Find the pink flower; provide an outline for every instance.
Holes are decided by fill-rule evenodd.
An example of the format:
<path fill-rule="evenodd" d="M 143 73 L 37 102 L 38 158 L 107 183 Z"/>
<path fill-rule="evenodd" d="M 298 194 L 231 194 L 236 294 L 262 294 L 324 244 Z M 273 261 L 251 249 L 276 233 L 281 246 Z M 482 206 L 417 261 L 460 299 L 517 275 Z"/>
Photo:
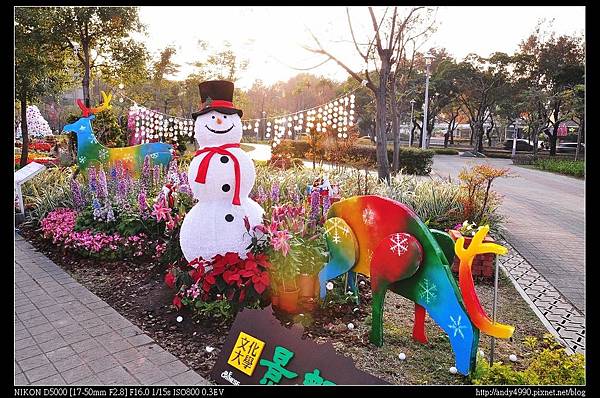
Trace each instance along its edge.
<path fill-rule="evenodd" d="M 276 231 L 273 235 L 271 241 L 275 250 L 282 252 L 284 256 L 287 256 L 288 251 L 289 253 L 290 246 L 288 242 L 290 238 L 290 236 L 287 230 L 283 231 Z"/>
<path fill-rule="evenodd" d="M 170 215 L 171 209 L 168 207 L 163 207 L 161 202 L 159 200 L 159 202 L 153 205 L 153 208 L 152 215 L 155 216 L 157 221 L 161 221 L 163 219 L 166 221 L 168 221 Z"/>

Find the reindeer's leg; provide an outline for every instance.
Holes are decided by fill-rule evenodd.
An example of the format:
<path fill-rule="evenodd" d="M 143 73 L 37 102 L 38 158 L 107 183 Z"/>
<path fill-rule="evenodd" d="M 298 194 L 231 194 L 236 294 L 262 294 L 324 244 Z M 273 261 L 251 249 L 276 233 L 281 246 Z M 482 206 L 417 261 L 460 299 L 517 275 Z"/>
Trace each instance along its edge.
<path fill-rule="evenodd" d="M 358 294 L 358 290 L 356 282 L 357 276 L 356 272 L 352 271 L 348 271 L 348 286 L 355 296 L 355 303 L 358 304 L 359 302 Z"/>
<path fill-rule="evenodd" d="M 372 301 L 372 316 L 371 327 L 370 340 L 374 345 L 379 346 L 383 346 L 383 316 L 385 297 L 387 291 L 387 287 L 380 287 L 377 291 L 373 290 Z"/>
<path fill-rule="evenodd" d="M 343 219 L 336 217 L 328 219 L 325 223 L 325 238 L 329 253 L 329 261 L 319 273 L 320 295 L 322 300 L 326 295 L 326 282 L 349 271 L 354 267 L 357 256 L 357 249 L 358 245 L 354 233 L 348 225 Z"/>
<path fill-rule="evenodd" d="M 446 267 L 430 265 L 413 281 L 406 280 L 400 282 L 407 285 L 402 287 L 403 291 L 427 312 L 430 316 L 448 335 L 455 356 L 456 368 L 461 374 L 466 375 L 474 369 L 479 338 L 479 331 L 470 319 L 463 306 L 459 290 L 450 271 Z"/>
<path fill-rule="evenodd" d="M 374 251 L 370 266 L 371 276 L 371 284 L 373 292 L 372 307 L 372 318 L 371 341 L 377 345 L 382 345 L 383 341 L 383 311 L 385 295 L 388 285 L 394 291 L 394 285 L 397 281 L 401 281 L 414 275 L 418 270 L 423 257 L 422 247 L 415 237 L 406 233 L 396 233 L 390 235 L 382 240 L 378 245 Z"/>
<path fill-rule="evenodd" d="M 426 344 L 428 341 L 425 330 L 425 321 L 426 311 L 424 307 L 416 303 L 415 304 L 415 319 L 413 329 L 413 339 L 424 344 Z"/>

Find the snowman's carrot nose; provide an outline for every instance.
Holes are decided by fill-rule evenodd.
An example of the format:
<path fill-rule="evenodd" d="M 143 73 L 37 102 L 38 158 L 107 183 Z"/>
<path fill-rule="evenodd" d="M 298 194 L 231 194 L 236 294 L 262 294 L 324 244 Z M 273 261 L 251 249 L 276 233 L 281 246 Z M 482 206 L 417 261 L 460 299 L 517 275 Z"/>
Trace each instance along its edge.
<path fill-rule="evenodd" d="M 222 125 L 222 120 L 219 118 L 217 118 L 216 121 L 216 123 L 220 125 L 221 123 Z"/>

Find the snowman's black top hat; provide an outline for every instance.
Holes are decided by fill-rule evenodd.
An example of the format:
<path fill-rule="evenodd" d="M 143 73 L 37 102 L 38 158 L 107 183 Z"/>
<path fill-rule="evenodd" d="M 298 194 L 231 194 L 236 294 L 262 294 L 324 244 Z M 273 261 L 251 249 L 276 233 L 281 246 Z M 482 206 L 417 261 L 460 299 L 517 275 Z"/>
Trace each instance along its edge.
<path fill-rule="evenodd" d="M 232 114 L 236 113 L 241 117 L 243 114 L 242 110 L 235 108 L 232 101 L 234 89 L 234 83 L 229 81 L 221 80 L 215 80 L 211 81 L 206 81 L 199 84 L 199 89 L 202 103 L 200 110 L 192 114 L 192 118 L 195 120 L 197 116 L 201 115 L 214 110 L 224 114 Z"/>

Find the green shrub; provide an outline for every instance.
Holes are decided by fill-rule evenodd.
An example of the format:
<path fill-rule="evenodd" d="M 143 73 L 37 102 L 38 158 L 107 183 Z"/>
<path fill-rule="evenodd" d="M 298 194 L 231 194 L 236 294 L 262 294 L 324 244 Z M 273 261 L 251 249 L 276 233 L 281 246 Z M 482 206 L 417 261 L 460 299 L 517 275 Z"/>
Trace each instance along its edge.
<path fill-rule="evenodd" d="M 484 150 L 483 152 L 487 157 L 492 158 L 496 158 L 511 159 L 512 155 L 512 153 L 504 152 L 498 152 L 488 151 Z"/>
<path fill-rule="evenodd" d="M 256 171 L 257 175 L 253 195 L 260 191 L 268 194 L 274 185 L 278 185 L 282 198 L 289 198 L 292 192 L 297 192 L 305 199 L 307 184 L 311 184 L 317 178 L 327 174 L 331 183 L 337 183 L 344 198 L 358 195 L 375 194 L 394 199 L 411 207 L 422 220 L 428 222 L 428 227 L 444 230 L 464 221 L 463 215 L 464 203 L 461 199 L 461 189 L 459 184 L 448 180 L 436 179 L 421 180 L 409 175 L 399 174 L 392 179 L 389 186 L 384 182 L 379 182 L 375 173 L 367 173 L 366 182 L 364 173 L 348 167 L 336 168 L 325 171 L 321 169 L 301 168 L 286 170 L 257 164 Z M 503 218 L 497 210 L 500 204 L 500 199 L 492 195 L 488 201 L 483 219 L 489 224 L 492 231 L 497 233 L 501 231 Z M 261 205 L 267 212 L 266 217 L 270 218 L 270 208 L 273 203 L 269 199 Z M 476 211 L 480 211 L 483 197 L 476 197 L 477 204 Z"/>
<path fill-rule="evenodd" d="M 27 212 L 28 220 L 36 224 L 45 217 L 47 213 L 58 207 L 73 208 L 73 201 L 70 183 L 75 167 L 61 168 L 57 167 L 47 169 L 23 184 L 22 189 L 24 207 L 32 209 Z"/>
<path fill-rule="evenodd" d="M 431 168 L 433 163 L 433 155 L 436 153 L 432 150 L 425 150 L 418 148 L 401 147 L 399 159 L 400 161 L 400 167 L 405 174 L 427 175 L 431 172 Z M 329 154 L 325 153 L 323 160 L 330 162 L 339 162 L 351 164 L 366 164 L 372 167 L 376 167 L 377 163 L 376 146 L 370 145 L 355 145 L 347 151 L 345 159 L 326 158 Z M 310 150 L 310 145 L 305 141 L 301 141 L 283 140 L 279 147 L 285 148 L 291 152 L 292 157 L 303 158 L 307 158 L 307 154 Z M 389 163 L 393 162 L 393 149 L 388 147 L 387 151 Z"/>
<path fill-rule="evenodd" d="M 580 385 L 585 384 L 585 360 L 583 355 L 579 353 L 569 355 L 565 352 L 564 348 L 557 343 L 552 335 L 545 334 L 542 345 L 538 348 L 537 338 L 527 337 L 524 344 L 529 351 L 525 353 L 525 357 L 528 362 L 527 368 L 522 371 L 513 369 L 512 365 L 496 362 L 491 366 L 482 357 L 478 357 L 476 369 L 470 376 L 471 382 L 476 385 L 499 384 L 526 385 Z"/>
<path fill-rule="evenodd" d="M 436 154 L 447 155 L 458 155 L 459 153 L 459 151 L 455 149 L 451 148 L 436 148 L 434 149 L 433 149 Z"/>
<path fill-rule="evenodd" d="M 585 174 L 585 168 L 584 161 L 567 160 L 547 158 L 548 159 L 538 159 L 532 163 L 535 167 L 541 170 L 554 172 L 566 175 L 574 176 L 579 178 L 583 178 Z"/>

